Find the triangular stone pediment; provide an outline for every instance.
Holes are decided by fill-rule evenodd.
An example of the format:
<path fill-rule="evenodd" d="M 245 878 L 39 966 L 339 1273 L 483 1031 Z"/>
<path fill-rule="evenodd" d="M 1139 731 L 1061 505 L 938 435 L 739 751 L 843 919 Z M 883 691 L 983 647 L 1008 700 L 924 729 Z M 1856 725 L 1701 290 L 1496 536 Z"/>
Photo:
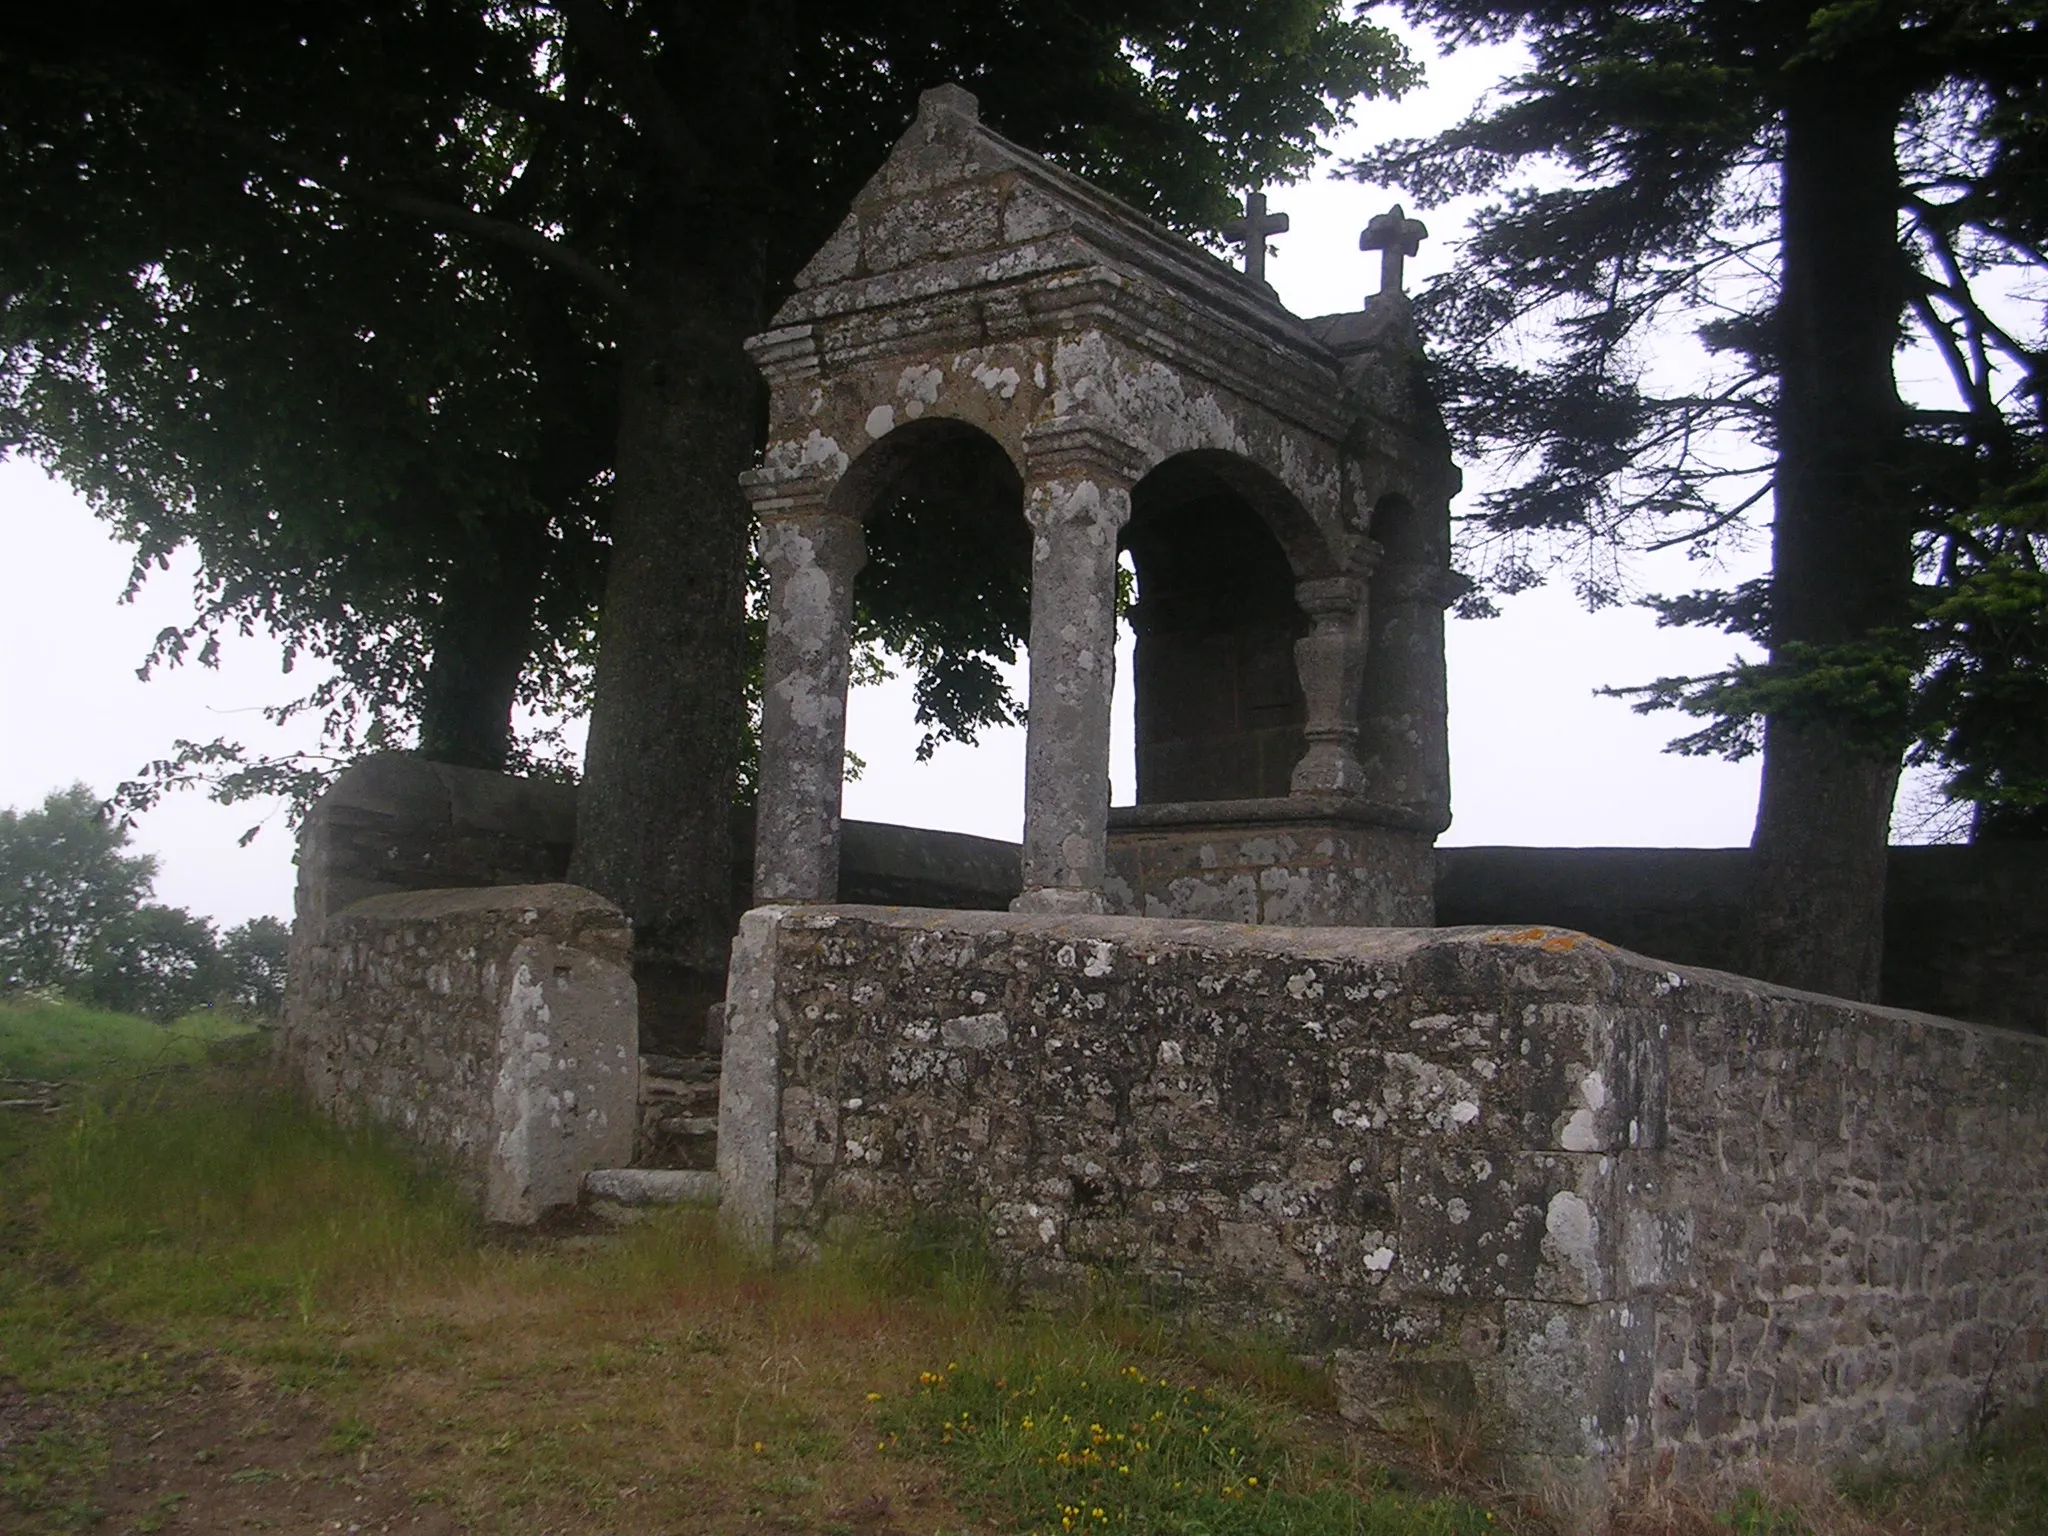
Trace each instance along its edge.
<path fill-rule="evenodd" d="M 949 291 L 994 286 L 1087 267 L 1108 267 L 1176 292 L 1182 299 L 1315 352 L 1323 350 L 1304 326 L 1279 304 L 1271 289 L 1181 238 L 1151 218 L 985 126 L 971 94 L 952 85 L 924 93 L 916 120 L 855 198 L 845 219 L 798 276 L 795 293 L 775 318 L 778 326 L 826 319 Z"/>

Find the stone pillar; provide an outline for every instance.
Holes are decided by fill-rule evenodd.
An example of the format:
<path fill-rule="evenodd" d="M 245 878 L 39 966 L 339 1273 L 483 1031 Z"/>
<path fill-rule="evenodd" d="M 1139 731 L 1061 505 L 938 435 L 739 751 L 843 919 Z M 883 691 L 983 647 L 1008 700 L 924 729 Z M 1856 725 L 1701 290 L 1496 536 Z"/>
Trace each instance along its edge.
<path fill-rule="evenodd" d="M 1022 893 L 1012 905 L 1017 911 L 1104 912 L 1109 776 L 1109 741 L 1114 662 L 1118 534 L 1131 513 L 1130 488 L 1137 476 L 1136 454 L 1099 429 L 1059 425 L 1026 439 L 1025 513 L 1033 532 Z"/>
<path fill-rule="evenodd" d="M 864 532 L 858 520 L 825 510 L 823 494 L 793 495 L 783 486 L 756 500 L 761 555 L 770 579 L 763 692 L 753 902 L 831 902 L 837 894 L 853 579 L 865 560 Z"/>
<path fill-rule="evenodd" d="M 1294 795 L 1355 795 L 1362 791 L 1366 779 L 1357 757 L 1359 701 L 1366 659 L 1366 589 L 1361 574 L 1304 580 L 1296 585 L 1296 602 L 1313 623 L 1312 632 L 1295 642 L 1296 665 L 1306 704 L 1304 734 L 1308 748 L 1291 775 L 1290 792 Z"/>
<path fill-rule="evenodd" d="M 1377 802 L 1406 808 L 1425 824 L 1440 832 L 1451 821 L 1443 610 L 1462 588 L 1457 576 L 1440 564 L 1384 558 L 1371 581 L 1370 646 L 1364 678 L 1359 757 L 1365 771 L 1367 797 Z"/>

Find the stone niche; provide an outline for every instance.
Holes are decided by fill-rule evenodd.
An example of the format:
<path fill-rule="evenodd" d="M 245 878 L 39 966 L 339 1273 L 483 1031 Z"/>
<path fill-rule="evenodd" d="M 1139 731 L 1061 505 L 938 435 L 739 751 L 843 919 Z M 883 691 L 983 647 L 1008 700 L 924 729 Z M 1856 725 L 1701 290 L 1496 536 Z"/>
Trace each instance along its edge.
<path fill-rule="evenodd" d="M 1459 484 L 1438 416 L 1420 386 L 1420 350 L 1408 301 L 1395 285 L 1353 312 L 1305 320 L 1286 312 L 1269 288 L 989 129 L 968 93 L 948 86 L 924 94 L 917 118 L 750 350 L 771 391 L 764 462 L 745 477 L 770 578 L 755 901 L 836 899 L 849 632 L 856 576 L 908 519 L 930 539 L 954 539 L 960 580 L 1028 577 L 1030 682 L 1020 910 L 1192 915 L 1311 924 L 1428 923 L 1432 913 L 1432 843 L 1449 819 L 1442 613 L 1459 586 L 1450 568 L 1449 499 Z M 1108 811 L 1109 718 L 1121 556 L 1136 570 L 1137 805 Z"/>

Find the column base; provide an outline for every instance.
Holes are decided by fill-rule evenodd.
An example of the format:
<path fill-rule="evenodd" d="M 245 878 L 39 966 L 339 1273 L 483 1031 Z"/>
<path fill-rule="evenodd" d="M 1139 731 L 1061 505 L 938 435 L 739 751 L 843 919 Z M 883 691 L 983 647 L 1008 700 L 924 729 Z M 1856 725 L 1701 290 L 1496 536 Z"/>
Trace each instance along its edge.
<path fill-rule="evenodd" d="M 1025 890 L 1009 904 L 1011 912 L 1081 915 L 1101 915 L 1109 911 L 1109 905 L 1101 891 L 1076 888 L 1042 887 Z"/>
<path fill-rule="evenodd" d="M 1425 820 L 1401 808 L 1335 803 L 1319 798 L 1293 797 L 1254 801 L 1146 805 L 1112 810 L 1108 844 L 1110 909 L 1114 914 L 1293 926 L 1424 927 L 1434 923 L 1435 831 Z"/>

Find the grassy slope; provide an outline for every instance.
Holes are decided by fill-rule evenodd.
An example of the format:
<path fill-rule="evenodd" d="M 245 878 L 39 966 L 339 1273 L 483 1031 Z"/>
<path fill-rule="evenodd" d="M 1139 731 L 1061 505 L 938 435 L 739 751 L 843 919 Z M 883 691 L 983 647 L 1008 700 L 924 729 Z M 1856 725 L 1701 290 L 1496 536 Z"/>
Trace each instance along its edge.
<path fill-rule="evenodd" d="M 763 1272 L 724 1250 L 701 1215 L 652 1220 L 616 1240 L 513 1240 L 480 1231 L 443 1188 L 378 1136 L 338 1131 L 266 1080 L 255 1053 L 205 1066 L 171 1064 L 206 1053 L 138 1023 L 60 1012 L 40 1044 L 13 1013 L 6 1049 L 94 1065 L 100 1082 L 63 1116 L 0 1116 L 0 1530 L 156 1529 L 317 1528 L 386 1500 L 395 1527 L 452 1531 L 807 1532 L 884 1536 L 970 1529 L 1447 1536 L 1545 1528 L 1539 1514 L 1487 1495 L 1483 1479 L 1344 1434 L 1327 1413 L 1321 1385 L 1281 1358 L 1179 1333 L 1171 1320 L 1111 1307 L 1056 1318 L 1015 1313 L 970 1258 L 943 1248 L 846 1253 L 797 1271 Z M 1848 1503 L 1825 1490 L 1715 1510 L 1645 1510 L 1634 1531 L 2010 1533 L 2048 1531 L 2048 1451 L 2039 1433 Z M 310 1414 L 314 1432 L 278 1451 L 264 1425 Z M 1427 1493 L 1447 1474 L 1463 1494 Z"/>
<path fill-rule="evenodd" d="M 108 1012 L 65 1001 L 25 998 L 0 1000 L 0 1076 L 44 1080 L 102 1077 L 145 1070 L 158 1065 L 188 1064 L 203 1060 L 211 1043 L 251 1034 L 251 1027 L 226 1015 L 199 1011 L 165 1027 L 130 1015 Z"/>

